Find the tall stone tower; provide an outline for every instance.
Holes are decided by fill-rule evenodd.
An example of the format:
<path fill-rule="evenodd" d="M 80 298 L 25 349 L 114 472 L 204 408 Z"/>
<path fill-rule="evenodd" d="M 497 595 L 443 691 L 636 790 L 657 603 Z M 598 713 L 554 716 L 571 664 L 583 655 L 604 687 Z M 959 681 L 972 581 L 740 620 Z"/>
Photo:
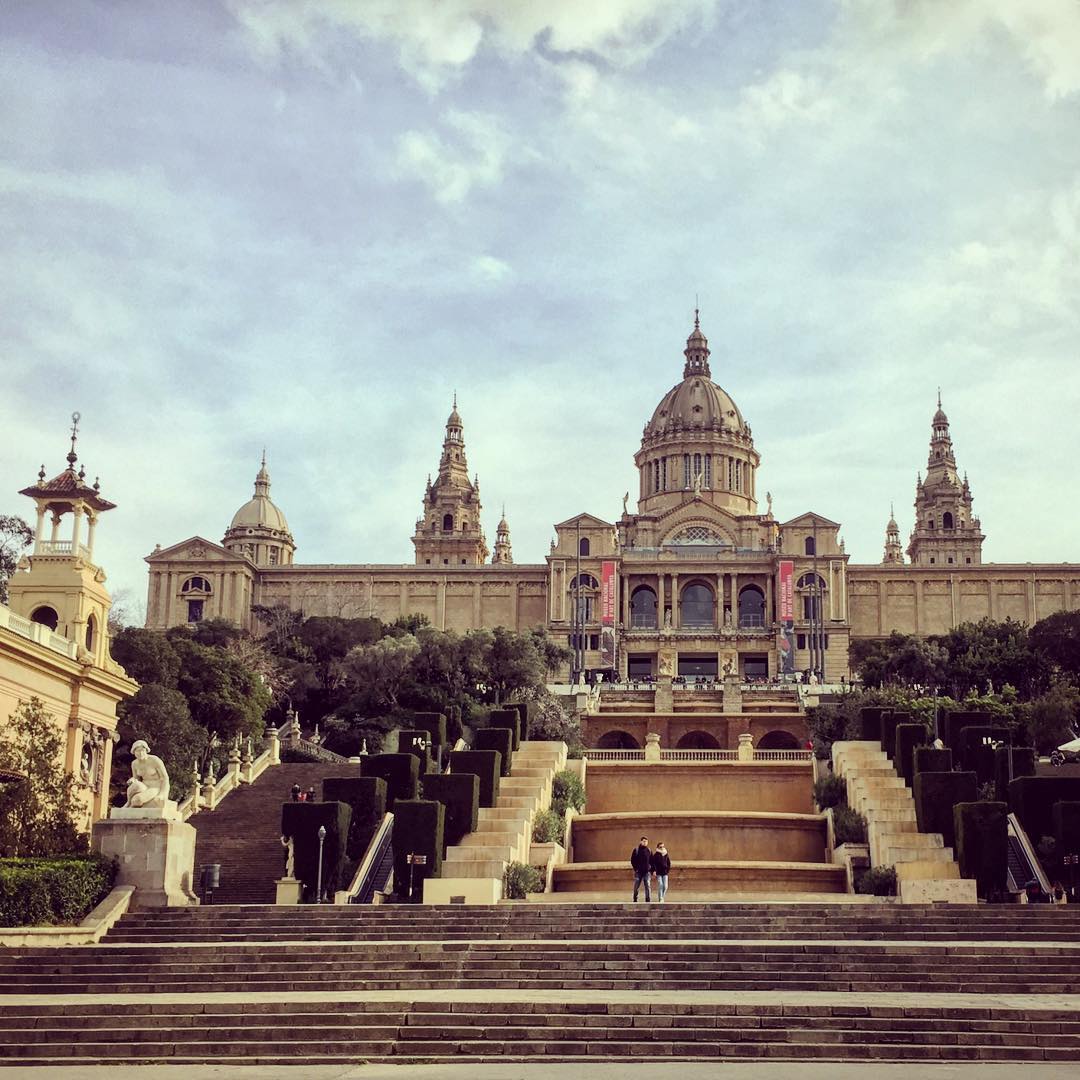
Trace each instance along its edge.
<path fill-rule="evenodd" d="M 453 408 L 446 425 L 446 431 L 437 477 L 433 483 L 429 478 L 423 501 L 423 516 L 417 519 L 413 540 L 417 565 L 476 566 L 486 562 L 489 552 L 480 521 L 481 508 L 478 480 L 469 481 L 462 424 L 455 393 Z"/>
<path fill-rule="evenodd" d="M 904 565 L 904 557 L 900 539 L 898 524 L 895 519 L 894 510 L 890 506 L 890 518 L 887 524 L 883 564 L 896 565 Z"/>
<path fill-rule="evenodd" d="M 506 517 L 504 505 L 501 519 L 497 527 L 497 532 L 492 559 L 492 564 L 499 565 L 511 565 L 513 561 L 509 527 Z"/>
<path fill-rule="evenodd" d="M 937 409 L 932 421 L 932 429 L 926 479 L 917 478 L 915 503 L 916 519 L 907 550 L 913 565 L 981 565 L 981 545 L 985 538 L 981 531 L 981 523 L 972 510 L 972 497 L 966 474 L 962 481 L 958 475 L 947 416 L 943 410 L 939 392 Z"/>

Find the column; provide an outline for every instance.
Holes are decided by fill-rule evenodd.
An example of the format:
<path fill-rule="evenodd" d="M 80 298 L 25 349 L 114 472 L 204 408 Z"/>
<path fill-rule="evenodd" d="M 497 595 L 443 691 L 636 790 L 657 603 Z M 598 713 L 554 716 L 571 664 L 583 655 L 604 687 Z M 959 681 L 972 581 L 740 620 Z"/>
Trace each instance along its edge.
<path fill-rule="evenodd" d="M 94 541 L 97 518 L 95 514 L 88 514 L 88 529 L 87 540 L 88 558 L 92 561 L 94 550 Z"/>
<path fill-rule="evenodd" d="M 58 542 L 62 515 L 54 512 L 52 519 L 52 523 L 50 543 L 54 543 Z"/>
<path fill-rule="evenodd" d="M 716 583 L 715 587 L 716 595 L 716 614 L 715 625 L 718 630 L 723 628 L 724 596 L 724 574 L 719 572 L 716 576 Z"/>
<path fill-rule="evenodd" d="M 474 582 L 473 593 L 473 624 L 472 629 L 478 629 L 483 625 L 482 620 L 482 603 L 481 582 L 478 580 Z"/>
<path fill-rule="evenodd" d="M 766 601 L 765 618 L 766 626 L 770 625 L 775 619 L 774 608 L 774 578 L 771 572 L 766 576 Z"/>
<path fill-rule="evenodd" d="M 518 623 L 518 612 L 519 590 L 517 580 L 511 580 L 507 583 L 510 590 L 510 602 L 511 614 L 510 619 L 512 628 L 516 631 L 520 630 Z"/>
<path fill-rule="evenodd" d="M 630 614 L 631 608 L 631 596 L 630 579 L 628 574 L 622 574 L 619 579 L 621 594 L 622 623 L 625 630 L 630 628 L 631 622 Z"/>
<path fill-rule="evenodd" d="M 81 538 L 81 532 L 83 512 L 83 507 L 78 504 L 74 508 L 73 512 L 72 549 L 73 556 L 77 556 Z"/>
<path fill-rule="evenodd" d="M 37 510 L 37 519 L 35 533 L 35 545 L 34 550 L 35 554 L 40 553 L 40 548 L 43 541 L 44 531 L 45 507 L 39 503 Z"/>
<path fill-rule="evenodd" d="M 671 596 L 672 618 L 672 627 L 676 629 L 680 628 L 681 623 L 680 619 L 679 602 L 678 573 L 674 571 L 671 575 Z"/>
<path fill-rule="evenodd" d="M 446 582 L 445 578 L 441 578 L 437 584 L 436 615 L 436 627 L 441 630 L 446 630 Z"/>
<path fill-rule="evenodd" d="M 738 597 L 738 572 L 732 571 L 730 575 L 731 587 L 731 599 L 733 626 L 737 628 L 739 624 Z"/>

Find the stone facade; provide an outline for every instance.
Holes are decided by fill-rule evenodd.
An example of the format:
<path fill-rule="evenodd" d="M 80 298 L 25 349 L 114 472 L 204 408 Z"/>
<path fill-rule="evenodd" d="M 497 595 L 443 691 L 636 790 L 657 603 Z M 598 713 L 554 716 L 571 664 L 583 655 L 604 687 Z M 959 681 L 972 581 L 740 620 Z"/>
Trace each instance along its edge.
<path fill-rule="evenodd" d="M 604 563 L 610 563 L 616 670 L 620 676 L 718 677 L 727 666 L 748 679 L 775 675 L 788 648 L 796 670 L 817 667 L 829 681 L 848 674 L 851 638 L 885 636 L 894 629 L 926 636 L 984 616 L 1034 621 L 1056 610 L 1080 608 L 1080 566 L 982 564 L 982 525 L 973 512 L 971 487 L 958 471 L 947 418 L 940 405 L 932 420 L 927 473 L 916 482 L 916 521 L 905 559 L 894 515 L 890 517 L 883 563 L 851 565 L 836 522 L 811 509 L 785 520 L 776 519 L 768 492 L 761 508 L 756 475 L 761 460 L 749 426 L 730 395 L 712 380 L 708 343 L 696 318 L 685 348 L 681 379 L 664 395 L 643 431 L 635 462 L 640 476 L 636 504 L 625 494 L 623 514 L 613 523 L 584 512 L 559 523 L 544 563 L 513 564 L 508 524 L 503 514 L 491 560 L 482 528 L 479 483 L 469 479 L 461 417 L 456 402 L 447 423 L 436 480 L 428 480 L 414 533 L 415 565 L 297 565 L 290 549 L 271 564 L 265 547 L 243 548 L 236 519 L 220 545 L 197 536 L 149 556 L 148 626 L 162 628 L 201 617 L 222 616 L 251 628 L 251 604 L 284 604 L 307 615 L 375 616 L 387 620 L 418 611 L 442 629 L 545 627 L 558 641 L 584 646 L 584 667 L 603 670 L 601 607 Z M 793 563 L 793 622 L 787 637 L 778 621 L 781 563 Z M 264 502 L 237 514 L 287 525 L 271 502 L 264 462 Z"/>

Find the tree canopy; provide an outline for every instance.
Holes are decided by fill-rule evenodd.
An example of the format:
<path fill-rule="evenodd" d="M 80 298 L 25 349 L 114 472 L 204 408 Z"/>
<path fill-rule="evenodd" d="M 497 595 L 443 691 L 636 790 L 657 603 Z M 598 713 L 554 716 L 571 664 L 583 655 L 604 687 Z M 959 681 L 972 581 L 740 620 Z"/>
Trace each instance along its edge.
<path fill-rule="evenodd" d="M 25 520 L 15 515 L 0 515 L 0 603 L 6 604 L 8 600 L 8 581 L 16 569 L 19 560 L 23 552 L 33 541 L 34 532 Z"/>

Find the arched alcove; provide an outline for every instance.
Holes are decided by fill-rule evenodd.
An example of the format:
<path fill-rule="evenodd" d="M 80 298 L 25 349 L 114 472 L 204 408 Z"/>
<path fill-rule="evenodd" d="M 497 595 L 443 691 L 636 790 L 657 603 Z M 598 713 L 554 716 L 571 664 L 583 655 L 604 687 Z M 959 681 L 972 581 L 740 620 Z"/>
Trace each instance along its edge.
<path fill-rule="evenodd" d="M 756 750 L 797 750 L 802 748 L 798 738 L 789 731 L 781 729 L 775 729 L 766 733 L 756 744 Z"/>
<path fill-rule="evenodd" d="M 640 745 L 634 737 L 627 732 L 619 729 L 614 729 L 606 732 L 597 740 L 597 749 L 632 750 L 640 749 Z"/>
<path fill-rule="evenodd" d="M 676 749 L 716 750 L 720 748 L 719 742 L 711 733 L 700 730 L 694 730 L 686 733 L 679 738 L 676 744 Z"/>

